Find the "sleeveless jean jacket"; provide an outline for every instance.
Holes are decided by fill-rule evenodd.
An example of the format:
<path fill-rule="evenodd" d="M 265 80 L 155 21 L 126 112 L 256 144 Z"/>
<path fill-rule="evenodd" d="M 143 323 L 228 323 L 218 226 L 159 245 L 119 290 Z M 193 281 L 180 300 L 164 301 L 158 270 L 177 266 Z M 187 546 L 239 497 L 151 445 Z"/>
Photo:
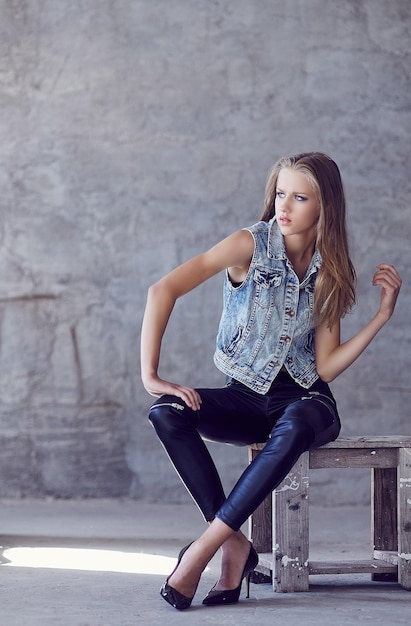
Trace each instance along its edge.
<path fill-rule="evenodd" d="M 282 235 L 274 218 L 268 222 L 259 222 L 246 229 L 252 234 L 255 242 L 255 250 L 246 279 L 238 287 L 232 284 L 226 271 L 223 295 L 223 310 L 218 330 L 214 363 L 222 372 L 261 394 L 266 394 L 283 365 L 296 383 L 307 389 L 319 378 L 316 368 L 314 350 L 314 325 L 312 316 L 315 280 L 322 261 L 319 251 L 315 251 L 304 279 L 301 284 L 286 254 Z"/>

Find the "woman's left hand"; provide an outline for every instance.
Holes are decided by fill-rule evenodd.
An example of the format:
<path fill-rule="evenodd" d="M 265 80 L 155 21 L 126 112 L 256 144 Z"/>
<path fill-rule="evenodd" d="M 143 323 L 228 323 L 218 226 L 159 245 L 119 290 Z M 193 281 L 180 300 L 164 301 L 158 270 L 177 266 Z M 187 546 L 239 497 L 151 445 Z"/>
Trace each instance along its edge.
<path fill-rule="evenodd" d="M 381 264 L 377 266 L 377 272 L 375 273 L 372 281 L 374 286 L 381 286 L 381 291 L 379 313 L 385 316 L 388 320 L 391 316 L 394 310 L 397 298 L 401 287 L 402 281 L 396 269 L 393 265 L 385 264 Z"/>

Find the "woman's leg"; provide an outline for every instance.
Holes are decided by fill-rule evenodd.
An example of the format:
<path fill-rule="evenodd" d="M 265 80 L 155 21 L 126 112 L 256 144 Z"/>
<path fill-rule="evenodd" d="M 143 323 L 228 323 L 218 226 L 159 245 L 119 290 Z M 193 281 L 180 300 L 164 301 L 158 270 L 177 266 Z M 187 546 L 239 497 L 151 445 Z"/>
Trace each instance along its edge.
<path fill-rule="evenodd" d="M 216 553 L 220 547 L 226 544 L 234 539 L 236 550 L 233 550 L 233 557 L 236 562 L 232 564 L 232 577 L 226 581 L 227 586 L 222 586 L 221 589 L 228 589 L 237 587 L 240 581 L 241 574 L 250 549 L 250 544 L 244 536 L 244 541 L 235 539 L 236 534 L 232 529 L 219 519 L 215 518 L 201 536 L 190 547 L 184 555 L 178 567 L 168 579 L 169 584 L 180 593 L 190 598 L 194 595 L 201 575 L 207 565 Z M 213 589 L 218 589 L 216 585 Z"/>
<path fill-rule="evenodd" d="M 197 430 L 198 420 L 196 413 L 187 407 L 180 399 L 173 396 L 163 396 L 150 410 L 149 418 L 177 473 L 201 511 L 207 521 L 213 519 L 215 512 L 224 501 L 225 496 L 219 475 L 207 448 Z"/>
<path fill-rule="evenodd" d="M 177 472 L 207 521 L 214 519 L 215 514 L 226 499 L 218 473 L 203 439 L 242 445 L 267 439 L 271 426 L 265 414 L 266 403 L 263 397 L 241 385 L 235 384 L 221 389 L 198 389 L 203 402 L 199 411 L 193 411 L 181 400 L 173 396 L 164 396 L 154 403 L 150 411 L 149 418 Z"/>
<path fill-rule="evenodd" d="M 263 449 L 259 454 L 245 470 L 228 497 L 215 515 L 234 530 L 238 530 L 241 526 L 274 488 L 278 486 L 288 473 L 302 453 L 309 448 L 313 439 L 313 432 L 310 426 L 297 419 L 290 419 L 286 411 L 284 416 L 278 420 Z"/>
<path fill-rule="evenodd" d="M 246 560 L 249 547 L 247 540 L 238 530 L 252 512 L 281 481 L 292 467 L 302 452 L 336 438 L 339 432 L 339 421 L 334 402 L 323 395 L 319 398 L 315 397 L 316 392 L 305 392 L 293 384 L 294 390 L 287 389 L 288 405 L 284 400 L 284 387 L 265 402 L 266 416 L 275 425 L 266 444 L 265 448 L 246 469 L 229 496 L 219 509 L 214 520 L 202 536 L 187 551 L 179 567 L 170 578 L 170 584 L 186 595 L 191 596 L 194 592 L 203 569 L 215 553 L 219 546 L 223 546 L 223 574 L 214 589 L 231 589 L 237 586 Z M 264 437 L 254 437 L 243 443 L 265 441 Z M 261 419 L 260 429 L 263 423 Z"/>
<path fill-rule="evenodd" d="M 194 593 L 201 571 L 216 551 L 218 542 L 223 546 L 223 574 L 214 589 L 219 590 L 235 588 L 239 584 L 239 580 L 249 548 L 237 530 L 264 499 L 285 477 L 301 454 L 321 441 L 320 445 L 338 436 L 340 426 L 338 416 L 332 402 L 324 398 L 318 399 L 308 394 L 287 406 L 273 428 L 265 447 L 247 468 L 218 512 L 214 521 L 187 553 L 183 567 L 179 567 L 173 576 L 170 584 Z"/>
<path fill-rule="evenodd" d="M 245 470 L 216 515 L 220 519 L 234 530 L 238 530 L 245 521 L 261 503 L 280 483 L 285 477 L 303 452 L 332 440 L 338 436 L 340 428 L 340 422 L 333 402 L 326 398 L 308 394 L 288 405 L 274 425 L 264 448 Z"/>

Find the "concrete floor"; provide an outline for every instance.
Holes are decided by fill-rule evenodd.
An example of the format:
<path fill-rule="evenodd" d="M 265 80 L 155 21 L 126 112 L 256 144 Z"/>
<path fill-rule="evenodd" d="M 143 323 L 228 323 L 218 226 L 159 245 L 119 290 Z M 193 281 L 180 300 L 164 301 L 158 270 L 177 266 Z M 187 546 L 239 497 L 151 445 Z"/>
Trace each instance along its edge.
<path fill-rule="evenodd" d="M 200 601 L 218 577 L 219 557 L 213 560 L 202 578 L 192 606 L 188 611 L 180 612 L 167 605 L 158 594 L 161 583 L 173 567 L 179 549 L 203 531 L 204 525 L 195 505 L 164 505 L 133 501 L 100 500 L 76 501 L 34 500 L 0 500 L 0 623 L 4 626 L 128 626 L 142 624 L 149 626 L 165 623 L 169 626 L 186 624 L 279 624 L 312 626 L 357 626 L 362 623 L 403 625 L 411 623 L 411 594 L 394 583 L 372 583 L 369 575 L 335 576 L 312 576 L 308 593 L 279 594 L 273 592 L 270 584 L 251 585 L 251 598 L 245 599 L 244 589 L 239 604 L 223 607 L 204 607 Z M 368 507 L 310 508 L 311 536 L 311 558 L 332 558 L 339 553 L 344 559 L 368 557 L 370 528 Z"/>

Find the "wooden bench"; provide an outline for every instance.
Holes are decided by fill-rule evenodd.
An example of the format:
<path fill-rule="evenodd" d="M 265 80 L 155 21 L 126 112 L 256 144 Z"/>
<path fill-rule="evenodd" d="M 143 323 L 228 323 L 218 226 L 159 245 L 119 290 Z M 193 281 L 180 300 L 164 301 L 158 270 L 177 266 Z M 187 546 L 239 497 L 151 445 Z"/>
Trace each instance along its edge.
<path fill-rule="evenodd" d="M 395 580 L 406 589 L 411 590 L 411 436 L 381 436 L 377 437 L 352 437 L 340 438 L 315 450 L 304 453 L 284 480 L 260 506 L 250 518 L 250 537 L 261 559 L 256 571 L 263 575 L 272 575 L 273 589 L 278 592 L 309 591 L 309 574 L 334 574 L 371 573 L 373 580 Z M 371 468 L 371 539 L 370 560 L 317 562 L 309 560 L 309 471 L 315 468 Z M 248 447 L 250 461 L 262 450 L 265 444 L 256 444 Z"/>

